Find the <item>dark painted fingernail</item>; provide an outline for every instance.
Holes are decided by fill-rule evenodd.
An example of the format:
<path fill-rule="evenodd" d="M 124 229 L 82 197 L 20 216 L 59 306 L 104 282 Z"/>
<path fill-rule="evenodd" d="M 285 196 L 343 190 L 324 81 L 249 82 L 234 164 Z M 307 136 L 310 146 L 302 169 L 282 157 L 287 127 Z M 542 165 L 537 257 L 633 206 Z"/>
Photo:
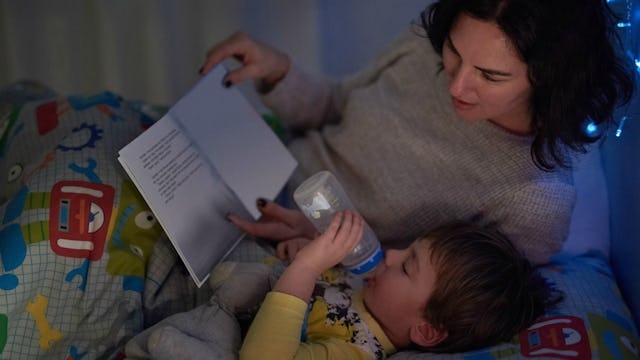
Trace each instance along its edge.
<path fill-rule="evenodd" d="M 232 83 L 230 82 L 232 81 L 226 80 L 224 82 L 224 87 L 227 88 L 231 87 Z"/>
<path fill-rule="evenodd" d="M 267 200 L 263 198 L 258 198 L 256 202 L 258 207 L 261 208 L 265 206 L 267 202 Z"/>
<path fill-rule="evenodd" d="M 202 74 L 204 70 L 204 67 L 201 67 L 198 72 L 200 74 Z"/>
<path fill-rule="evenodd" d="M 232 222 L 231 217 L 230 219 L 231 214 L 232 213 L 228 212 L 225 214 L 225 218 L 228 222 Z"/>

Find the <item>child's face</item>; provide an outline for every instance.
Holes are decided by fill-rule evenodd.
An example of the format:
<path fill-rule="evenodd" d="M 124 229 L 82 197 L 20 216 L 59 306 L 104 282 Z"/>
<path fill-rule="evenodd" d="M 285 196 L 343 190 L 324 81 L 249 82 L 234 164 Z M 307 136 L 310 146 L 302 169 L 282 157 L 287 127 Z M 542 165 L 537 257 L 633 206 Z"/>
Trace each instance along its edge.
<path fill-rule="evenodd" d="M 419 239 L 408 248 L 403 250 L 388 250 L 385 254 L 385 259 L 379 264 L 371 278 L 366 282 L 363 293 L 363 300 L 368 309 L 386 331 L 400 332 L 407 331 L 412 324 L 424 321 L 423 314 L 427 301 L 431 294 L 435 285 L 436 277 L 435 269 L 430 258 L 430 249 L 427 241 Z"/>

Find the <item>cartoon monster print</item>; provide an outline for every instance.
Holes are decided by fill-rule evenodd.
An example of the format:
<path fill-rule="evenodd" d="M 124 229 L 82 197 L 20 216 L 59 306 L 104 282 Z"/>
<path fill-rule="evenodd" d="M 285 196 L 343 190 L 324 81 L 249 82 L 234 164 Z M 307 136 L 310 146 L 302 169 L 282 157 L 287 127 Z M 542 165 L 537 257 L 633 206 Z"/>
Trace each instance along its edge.
<path fill-rule="evenodd" d="M 0 277 L 0 289 L 11 290 L 18 286 L 18 278 L 10 272 L 22 265 L 27 253 L 27 246 L 34 243 L 49 240 L 51 249 L 60 256 L 88 259 L 94 261 L 101 258 L 107 238 L 115 191 L 111 186 L 80 181 L 62 181 L 55 184 L 50 193 L 42 192 L 29 192 L 27 187 L 23 186 L 7 204 L 0 228 L 0 255 L 5 272 Z M 23 215 L 31 215 L 29 222 L 21 221 Z"/>
<path fill-rule="evenodd" d="M 102 256 L 108 232 L 108 228 L 114 203 L 114 190 L 112 186 L 81 181 L 62 181 L 55 184 L 51 191 L 51 201 L 49 229 L 50 246 L 55 253 L 62 256 L 89 259 L 93 261 L 99 260 Z"/>
<path fill-rule="evenodd" d="M 582 319 L 574 316 L 554 316 L 541 319 L 519 334 L 522 354 L 527 357 L 546 356 L 550 356 L 559 359 L 591 359 L 591 350 L 586 328 Z"/>
<path fill-rule="evenodd" d="M 596 340 L 598 353 L 600 358 L 606 360 L 625 360 L 638 359 L 640 356 L 640 344 L 637 337 L 632 331 L 633 326 L 622 317 L 612 313 L 608 313 L 606 317 L 596 314 L 588 314 L 587 318 L 592 326 L 592 333 Z"/>
<path fill-rule="evenodd" d="M 79 360 L 83 358 L 88 352 L 85 351 L 85 352 L 80 353 L 77 348 L 76 346 L 71 346 L 69 350 L 69 354 L 66 359 L 67 360 Z"/>
<path fill-rule="evenodd" d="M 81 111 L 89 108 L 94 107 L 114 121 L 122 118 L 110 108 L 119 108 L 121 104 L 121 98 L 109 92 L 104 92 L 90 97 L 70 96 L 65 100 L 59 99 L 44 103 L 36 107 L 36 121 L 39 135 L 44 135 L 54 130 L 58 127 L 60 118 L 65 114 L 72 110 Z"/>
<path fill-rule="evenodd" d="M 89 97 L 69 96 L 67 100 L 70 106 L 75 110 L 80 111 L 94 106 L 101 112 L 109 117 L 112 121 L 122 120 L 122 118 L 110 108 L 119 108 L 122 102 L 122 98 L 108 91 Z"/>
<path fill-rule="evenodd" d="M 27 245 L 24 239 L 20 223 L 17 221 L 22 213 L 28 198 L 28 191 L 25 186 L 6 204 L 5 211 L 0 229 L 0 256 L 4 268 L 4 272 L 0 277 L 0 289 L 5 290 L 11 290 L 16 288 L 19 282 L 18 277 L 10 272 L 18 268 L 23 263 L 27 253 Z"/>
<path fill-rule="evenodd" d="M 5 314 L 0 313 L 0 355 L 3 352 L 7 342 L 8 336 L 8 316 Z"/>
<path fill-rule="evenodd" d="M 36 324 L 39 335 L 38 345 L 43 349 L 49 349 L 54 344 L 62 339 L 63 335 L 60 331 L 52 327 L 46 315 L 48 306 L 48 298 L 40 294 L 37 294 L 34 300 L 30 301 L 26 304 L 25 309 L 32 317 Z"/>
<path fill-rule="evenodd" d="M 6 122 L 0 124 L 0 159 L 5 155 L 6 151 L 9 147 L 11 139 L 15 139 L 18 134 L 22 131 L 24 127 L 24 123 L 18 123 L 18 118 L 21 111 L 23 107 L 18 107 L 9 114 Z"/>
<path fill-rule="evenodd" d="M 71 170 L 82 175 L 86 176 L 89 181 L 93 183 L 102 183 L 101 179 L 95 170 L 97 167 L 97 162 L 93 157 L 88 157 L 86 161 L 88 166 L 82 166 L 74 162 L 68 166 Z"/>
<path fill-rule="evenodd" d="M 103 138 L 103 130 L 98 128 L 96 125 L 89 125 L 86 123 L 82 123 L 79 127 L 73 128 L 71 134 L 63 139 L 61 143 L 57 147 L 58 150 L 65 151 L 81 151 L 86 148 L 94 148 L 97 142 Z"/>
<path fill-rule="evenodd" d="M 107 248 L 109 258 L 106 269 L 108 274 L 124 276 L 123 290 L 131 290 L 142 292 L 143 282 L 148 261 L 151 255 L 156 240 L 160 237 L 162 230 L 156 219 L 131 181 L 123 181 L 121 188 L 121 193 L 112 233 Z"/>

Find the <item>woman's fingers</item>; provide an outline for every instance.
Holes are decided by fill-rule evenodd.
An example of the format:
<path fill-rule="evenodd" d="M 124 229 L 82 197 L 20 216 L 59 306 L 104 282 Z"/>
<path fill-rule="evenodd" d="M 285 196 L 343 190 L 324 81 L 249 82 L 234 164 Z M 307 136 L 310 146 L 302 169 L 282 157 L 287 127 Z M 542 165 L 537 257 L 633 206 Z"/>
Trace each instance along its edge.
<path fill-rule="evenodd" d="M 267 222 L 255 222 L 246 220 L 234 214 L 230 214 L 226 217 L 242 230 L 247 233 L 257 237 L 278 241 L 285 240 L 294 236 L 295 235 L 289 226 L 280 222 L 271 221 Z"/>
<path fill-rule="evenodd" d="M 242 58 L 244 58 L 251 47 L 246 40 L 247 36 L 241 33 L 234 33 L 211 48 L 206 54 L 205 61 L 201 68 L 200 73 L 205 74 L 209 72 L 214 66 L 229 58 L 236 58 L 242 62 Z"/>
<path fill-rule="evenodd" d="M 314 226 L 301 211 L 292 209 L 285 208 L 274 202 L 268 201 L 264 201 L 263 206 L 257 206 L 266 221 L 276 221 L 285 224 L 289 227 L 293 236 L 298 236 L 312 239 L 316 236 L 317 232 Z"/>
<path fill-rule="evenodd" d="M 199 73 L 204 74 L 211 70 L 215 65 L 229 58 L 235 58 L 243 65 L 229 72 L 225 77 L 224 81 L 226 85 L 236 84 L 251 79 L 260 79 L 268 85 L 273 86 L 283 78 L 288 71 L 290 62 L 289 58 L 286 54 L 267 44 L 260 42 L 241 32 L 236 32 L 210 49 L 207 53 L 205 61 Z"/>

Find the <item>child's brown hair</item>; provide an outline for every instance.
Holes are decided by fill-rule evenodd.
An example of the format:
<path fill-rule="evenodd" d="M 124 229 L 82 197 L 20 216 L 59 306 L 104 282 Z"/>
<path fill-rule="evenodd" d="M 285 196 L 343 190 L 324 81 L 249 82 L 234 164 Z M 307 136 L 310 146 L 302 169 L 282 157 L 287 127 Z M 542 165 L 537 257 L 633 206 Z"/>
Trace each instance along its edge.
<path fill-rule="evenodd" d="M 422 239 L 430 246 L 431 259 L 436 269 L 436 282 L 434 290 L 427 302 L 424 316 L 438 329 L 446 331 L 447 336 L 444 340 L 428 350 L 434 352 L 460 352 L 485 347 L 509 340 L 545 312 L 548 307 L 560 301 L 561 297 L 551 293 L 542 277 L 504 235 L 495 229 L 478 226 L 462 222 L 456 222 L 438 228 L 430 232 Z"/>

